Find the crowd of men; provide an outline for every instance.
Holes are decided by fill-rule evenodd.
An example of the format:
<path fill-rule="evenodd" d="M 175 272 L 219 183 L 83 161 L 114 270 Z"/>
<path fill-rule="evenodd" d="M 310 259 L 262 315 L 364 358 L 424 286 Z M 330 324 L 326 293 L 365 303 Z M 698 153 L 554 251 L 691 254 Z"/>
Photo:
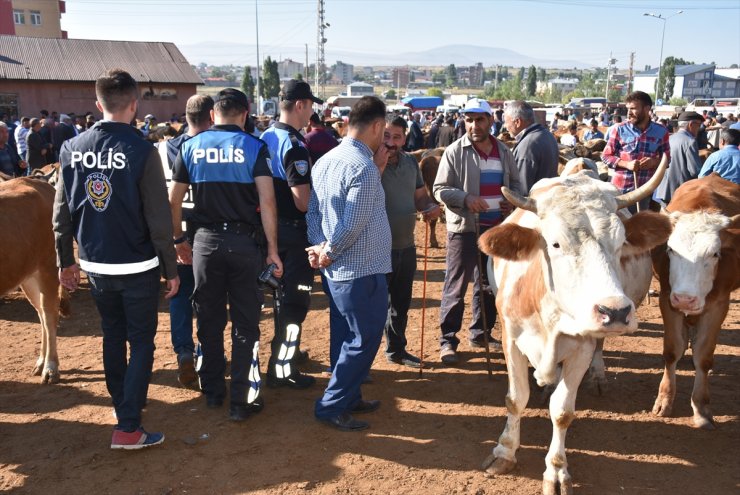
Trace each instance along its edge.
<path fill-rule="evenodd" d="M 418 213 L 428 222 L 441 216 L 440 202 L 446 209 L 447 237 L 446 267 L 439 321 L 440 361 L 449 366 L 459 365 L 458 349 L 468 284 L 473 281 L 473 315 L 467 340 L 472 348 L 501 345 L 491 334 L 497 315 L 477 243 L 480 234 L 502 222 L 514 209 L 502 194 L 502 186 L 526 196 L 537 181 L 557 175 L 558 144 L 551 131 L 536 121 L 533 109 L 524 101 L 511 102 L 504 111 L 494 111 L 485 100 L 471 99 L 458 115 L 433 119 L 434 143 L 445 146 L 430 198 L 415 159 L 405 152 L 424 140 L 422 116 L 387 115 L 385 104 L 375 96 L 363 97 L 350 111 L 347 135 L 338 142 L 312 108 L 323 103 L 304 81 L 291 80 L 282 87 L 279 119 L 257 137 L 249 117 L 249 100 L 237 89 L 224 89 L 213 98 L 198 94 L 186 101 L 186 132 L 155 147 L 131 124 L 138 109 L 137 84 L 127 71 L 111 70 L 96 81 L 97 106 L 105 118 L 63 140 L 57 152 L 61 167 L 53 217 L 61 285 L 75 291 L 85 270 L 102 321 L 104 374 L 117 417 L 110 448 L 137 449 L 163 443 L 164 434 L 143 430 L 141 416 L 152 370 L 160 277 L 164 277 L 170 302 L 171 337 L 181 385 L 200 389 L 208 408 L 221 409 L 227 401 L 231 421 L 244 421 L 264 408 L 259 358 L 260 318 L 265 290 L 273 291 L 275 328 L 265 375 L 268 387 L 311 388 L 316 379 L 298 370 L 309 354 L 300 347 L 303 324 L 309 312 L 315 270 L 319 269 L 330 310 L 330 379 L 313 412 L 318 420 L 341 431 L 357 431 L 370 426 L 354 416 L 377 410 L 380 401 L 363 399 L 361 390 L 385 335 L 385 356 L 390 363 L 418 368 L 422 361 L 407 351 L 406 328 L 417 264 L 414 231 Z M 728 128 L 722 133 L 723 149 L 700 170 L 695 155 L 700 116 L 690 111 L 679 116 L 679 131 L 669 138 L 668 129 L 651 119 L 652 102 L 647 94 L 635 91 L 626 98 L 627 122 L 610 127 L 602 159 L 614 170 L 613 185 L 625 192 L 648 181 L 664 152 L 672 157 L 667 191 L 654 199 L 666 205 L 676 184 L 712 170 L 738 181 L 738 131 Z M 227 388 L 224 330 L 231 320 L 231 379 Z M 513 150 L 496 137 L 504 127 L 515 142 Z M 598 123 L 610 124 L 609 116 L 590 122 L 593 138 L 598 138 Z M 81 154 L 92 151 L 96 163 L 82 162 Z M 72 240 L 77 241 L 79 262 L 75 259 Z M 197 347 L 193 338 L 193 315 L 196 322 Z"/>

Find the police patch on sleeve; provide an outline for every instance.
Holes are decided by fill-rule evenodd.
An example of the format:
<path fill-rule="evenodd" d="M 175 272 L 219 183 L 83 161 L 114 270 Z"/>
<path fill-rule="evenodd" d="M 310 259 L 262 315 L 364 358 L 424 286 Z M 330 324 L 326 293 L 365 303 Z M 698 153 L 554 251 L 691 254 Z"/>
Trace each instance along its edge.
<path fill-rule="evenodd" d="M 92 173 L 86 178 L 85 188 L 88 200 L 94 209 L 99 212 L 102 212 L 106 210 L 112 194 L 112 186 L 108 177 L 102 173 Z"/>
<path fill-rule="evenodd" d="M 308 172 L 309 166 L 308 162 L 305 160 L 294 161 L 294 166 L 296 170 L 301 176 L 305 176 Z"/>

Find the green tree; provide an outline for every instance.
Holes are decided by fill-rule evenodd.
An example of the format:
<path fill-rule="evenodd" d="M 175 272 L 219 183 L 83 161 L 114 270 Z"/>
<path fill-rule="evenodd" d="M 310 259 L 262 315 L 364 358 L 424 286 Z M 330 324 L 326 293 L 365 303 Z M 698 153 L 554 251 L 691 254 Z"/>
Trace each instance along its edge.
<path fill-rule="evenodd" d="M 280 78 L 278 68 L 278 64 L 276 60 L 272 60 L 269 55 L 265 60 L 263 68 L 263 83 L 261 87 L 263 95 L 262 96 L 267 98 L 278 97 L 280 90 Z"/>
<path fill-rule="evenodd" d="M 450 64 L 447 68 L 445 72 L 445 77 L 446 77 L 445 81 L 447 86 L 450 87 L 454 86 L 457 82 L 457 70 L 454 64 Z"/>
<path fill-rule="evenodd" d="M 299 72 L 294 75 L 293 78 L 300 81 L 303 81 L 304 77 L 302 73 Z"/>
<path fill-rule="evenodd" d="M 662 98 L 667 101 L 672 97 L 675 85 L 675 65 L 692 65 L 694 62 L 671 56 L 667 56 L 661 67 L 658 79 L 656 81 L 656 93 L 658 94 L 657 98 Z"/>
<path fill-rule="evenodd" d="M 520 67 L 516 77 L 521 81 L 524 79 L 525 69 L 524 67 Z"/>
<path fill-rule="evenodd" d="M 426 91 L 427 96 L 434 96 L 443 97 L 443 92 L 441 89 L 437 88 L 431 88 Z"/>
<path fill-rule="evenodd" d="M 396 93 L 395 89 L 390 88 L 386 93 L 386 94 L 385 98 L 388 100 L 395 100 L 397 96 Z"/>
<path fill-rule="evenodd" d="M 539 82 L 545 82 L 547 79 L 547 74 L 545 69 L 543 68 L 539 68 L 538 71 L 537 77 Z"/>
<path fill-rule="evenodd" d="M 528 72 L 526 87 L 527 89 L 527 96 L 531 97 L 535 95 L 537 86 L 537 71 L 534 65 L 531 65 Z"/>
<path fill-rule="evenodd" d="M 255 82 L 251 74 L 251 66 L 245 66 L 241 83 L 240 87 L 241 91 L 246 94 L 250 102 L 254 101 Z"/>

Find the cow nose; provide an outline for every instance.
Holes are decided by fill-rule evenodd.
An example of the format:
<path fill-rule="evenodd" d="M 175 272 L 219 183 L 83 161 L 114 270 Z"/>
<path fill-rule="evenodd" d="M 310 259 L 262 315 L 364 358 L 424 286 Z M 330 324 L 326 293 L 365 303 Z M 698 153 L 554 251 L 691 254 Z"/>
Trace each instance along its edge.
<path fill-rule="evenodd" d="M 698 304 L 698 297 L 686 294 L 676 293 L 671 293 L 671 305 L 677 308 L 695 308 Z"/>
<path fill-rule="evenodd" d="M 597 305 L 597 311 L 602 317 L 602 323 L 606 326 L 616 323 L 620 323 L 626 325 L 628 324 L 628 317 L 632 309 L 631 305 L 620 308 L 613 308 L 602 305 Z"/>

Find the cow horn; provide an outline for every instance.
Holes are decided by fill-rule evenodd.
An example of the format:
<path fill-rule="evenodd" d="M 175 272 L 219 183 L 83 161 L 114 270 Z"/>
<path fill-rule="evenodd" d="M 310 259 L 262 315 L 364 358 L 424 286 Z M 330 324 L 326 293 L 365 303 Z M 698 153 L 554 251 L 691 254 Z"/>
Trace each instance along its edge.
<path fill-rule="evenodd" d="M 524 209 L 532 212 L 536 214 L 537 212 L 537 208 L 536 201 L 529 197 L 525 197 L 508 188 L 504 186 L 502 189 L 502 193 L 504 197 L 516 207 Z"/>
<path fill-rule="evenodd" d="M 664 153 L 660 163 L 654 175 L 644 184 L 638 188 L 616 197 L 617 209 L 626 208 L 634 204 L 651 195 L 654 190 L 655 190 L 662 180 L 666 170 L 668 167 L 668 155 Z"/>

